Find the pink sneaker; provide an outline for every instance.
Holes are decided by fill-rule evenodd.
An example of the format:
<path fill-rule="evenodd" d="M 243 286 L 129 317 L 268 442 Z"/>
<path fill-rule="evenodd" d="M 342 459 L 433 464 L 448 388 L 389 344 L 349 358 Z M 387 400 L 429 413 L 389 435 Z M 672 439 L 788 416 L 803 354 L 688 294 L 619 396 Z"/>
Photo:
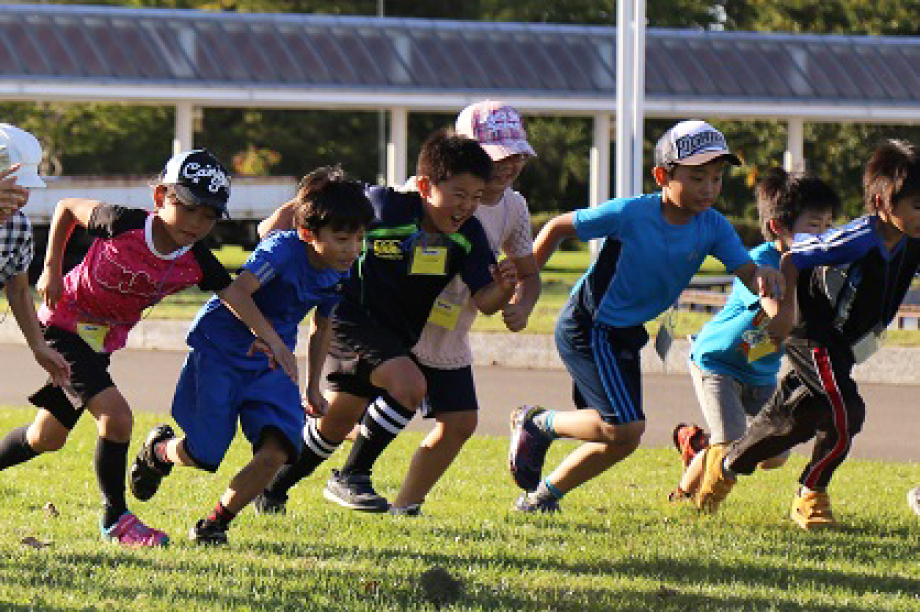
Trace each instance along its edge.
<path fill-rule="evenodd" d="M 124 512 L 116 523 L 107 529 L 102 527 L 102 536 L 106 539 L 127 546 L 144 546 L 148 547 L 167 546 L 169 538 L 166 533 L 146 526 L 132 512 Z"/>

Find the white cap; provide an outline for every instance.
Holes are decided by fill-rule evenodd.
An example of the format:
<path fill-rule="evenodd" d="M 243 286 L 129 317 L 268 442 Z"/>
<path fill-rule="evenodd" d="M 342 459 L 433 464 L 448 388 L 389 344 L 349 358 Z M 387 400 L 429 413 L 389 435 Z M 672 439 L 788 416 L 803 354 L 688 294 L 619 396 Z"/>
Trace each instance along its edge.
<path fill-rule="evenodd" d="M 734 154 L 729 149 L 724 135 L 709 124 L 700 120 L 687 120 L 679 123 L 672 127 L 659 139 L 655 149 L 655 166 L 666 166 L 671 164 L 686 165 L 701 165 L 718 158 L 722 158 L 734 165 L 741 165 L 740 159 Z"/>
<path fill-rule="evenodd" d="M 29 188 L 44 188 L 47 184 L 39 177 L 38 168 L 43 156 L 41 145 L 34 135 L 10 124 L 0 122 L 0 171 L 5 170 L 14 164 L 19 163 L 21 167 L 12 176 L 16 177 L 18 186 Z"/>

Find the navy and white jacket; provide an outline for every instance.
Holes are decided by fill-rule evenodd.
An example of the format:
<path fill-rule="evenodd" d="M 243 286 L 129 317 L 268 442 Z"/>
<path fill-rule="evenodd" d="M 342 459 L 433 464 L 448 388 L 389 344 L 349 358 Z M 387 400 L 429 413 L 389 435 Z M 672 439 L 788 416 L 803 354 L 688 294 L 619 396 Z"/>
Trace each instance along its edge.
<path fill-rule="evenodd" d="M 880 220 L 874 215 L 868 215 L 817 236 L 800 234 L 788 254 L 800 272 L 797 288 L 798 301 L 801 313 L 800 322 L 792 332 L 792 337 L 814 340 L 831 348 L 852 345 L 870 331 L 887 327 L 894 317 L 920 265 L 920 240 L 904 237 L 891 252 L 886 248 L 879 227 Z"/>

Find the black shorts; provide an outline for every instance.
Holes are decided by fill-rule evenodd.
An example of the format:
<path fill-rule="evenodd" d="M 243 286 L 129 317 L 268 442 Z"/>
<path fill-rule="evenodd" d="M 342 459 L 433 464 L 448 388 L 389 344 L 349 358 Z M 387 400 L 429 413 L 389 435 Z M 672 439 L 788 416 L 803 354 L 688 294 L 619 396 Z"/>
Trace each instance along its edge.
<path fill-rule="evenodd" d="M 56 387 L 49 382 L 29 398 L 30 402 L 40 408 L 46 409 L 64 426 L 70 430 L 74 427 L 82 414 L 87 403 L 99 393 L 115 385 L 108 371 L 110 363 L 110 354 L 96 352 L 81 338 L 76 334 L 55 326 L 48 326 L 43 329 L 43 335 L 49 346 L 61 354 L 71 367 L 71 383 L 66 389 Z"/>
<path fill-rule="evenodd" d="M 475 389 L 472 366 L 454 369 L 441 369 L 419 365 L 426 379 L 428 391 L 420 409 L 421 415 L 425 418 L 433 418 L 442 413 L 479 410 Z"/>
<path fill-rule="evenodd" d="M 339 304 L 331 320 L 332 336 L 329 353 L 324 366 L 324 373 L 328 389 L 370 399 L 374 399 L 384 392 L 370 383 L 370 379 L 372 371 L 383 363 L 395 358 L 405 356 L 413 359 L 410 349 L 399 335 L 380 324 L 359 307 L 343 299 Z"/>

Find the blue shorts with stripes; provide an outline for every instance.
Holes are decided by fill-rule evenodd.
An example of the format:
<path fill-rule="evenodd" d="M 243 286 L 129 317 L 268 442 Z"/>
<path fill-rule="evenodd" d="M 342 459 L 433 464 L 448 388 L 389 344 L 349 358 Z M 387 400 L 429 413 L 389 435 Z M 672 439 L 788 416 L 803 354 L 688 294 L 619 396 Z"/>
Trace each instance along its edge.
<path fill-rule="evenodd" d="M 646 420 L 642 409 L 640 355 L 641 348 L 649 339 L 643 325 L 626 328 L 613 328 L 593 321 L 591 317 L 569 301 L 560 313 L 555 332 L 556 345 L 561 358 L 574 381 L 577 389 L 586 407 L 596 409 L 605 421 L 615 425 Z"/>

